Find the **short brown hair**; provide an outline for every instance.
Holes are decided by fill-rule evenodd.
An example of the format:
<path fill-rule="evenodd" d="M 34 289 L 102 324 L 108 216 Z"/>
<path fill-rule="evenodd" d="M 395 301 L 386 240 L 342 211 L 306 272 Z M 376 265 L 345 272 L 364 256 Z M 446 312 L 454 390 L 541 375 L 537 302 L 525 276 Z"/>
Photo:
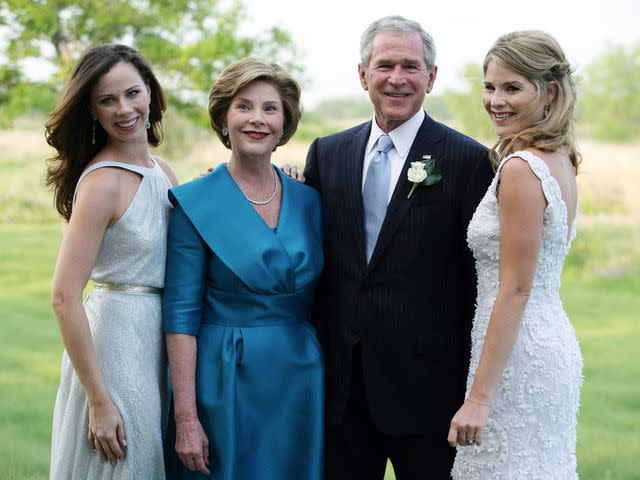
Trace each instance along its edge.
<path fill-rule="evenodd" d="M 273 84 L 280 94 L 284 112 L 284 132 L 276 146 L 284 145 L 294 134 L 302 114 L 302 108 L 300 102 L 301 91 L 299 85 L 294 78 L 281 67 L 274 63 L 268 63 L 260 59 L 248 57 L 238 61 L 228 66 L 213 85 L 210 92 L 208 109 L 211 126 L 221 141 L 227 148 L 231 148 L 229 137 L 222 135 L 222 130 L 230 104 L 239 91 L 255 81 L 262 80 Z"/>

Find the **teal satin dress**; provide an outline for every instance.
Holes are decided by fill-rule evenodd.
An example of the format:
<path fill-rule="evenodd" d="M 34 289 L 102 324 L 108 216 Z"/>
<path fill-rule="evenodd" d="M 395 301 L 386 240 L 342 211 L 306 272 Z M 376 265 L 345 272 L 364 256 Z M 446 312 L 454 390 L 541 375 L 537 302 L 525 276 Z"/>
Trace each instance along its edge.
<path fill-rule="evenodd" d="M 278 170 L 282 185 L 282 201 L 278 227 L 274 230 L 268 227 L 244 196 L 228 172 L 226 165 L 221 165 L 211 174 L 171 190 L 169 195 L 174 207 L 168 235 L 166 275 L 163 299 L 164 331 L 197 336 L 196 392 L 198 415 L 210 443 L 210 477 L 192 472 L 182 465 L 175 453 L 175 439 L 169 436 L 166 447 L 167 479 L 259 480 L 320 480 L 322 476 L 323 448 L 323 357 L 315 332 L 309 321 L 315 285 L 323 265 L 320 199 L 316 191 L 291 179 Z"/>

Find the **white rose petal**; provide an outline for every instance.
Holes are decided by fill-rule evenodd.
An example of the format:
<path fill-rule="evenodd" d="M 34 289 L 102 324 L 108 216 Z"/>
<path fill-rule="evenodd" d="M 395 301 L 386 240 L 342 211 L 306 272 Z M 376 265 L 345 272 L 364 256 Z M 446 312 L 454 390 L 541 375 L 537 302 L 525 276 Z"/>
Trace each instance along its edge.
<path fill-rule="evenodd" d="M 411 169 L 425 169 L 426 165 L 425 163 L 419 161 L 417 162 L 411 162 Z"/>
<path fill-rule="evenodd" d="M 422 168 L 415 168 L 412 166 L 408 171 L 408 181 L 415 183 L 419 183 L 423 181 L 427 178 L 427 172 Z M 416 162 L 421 164 L 424 168 L 424 165 L 420 162 Z"/>

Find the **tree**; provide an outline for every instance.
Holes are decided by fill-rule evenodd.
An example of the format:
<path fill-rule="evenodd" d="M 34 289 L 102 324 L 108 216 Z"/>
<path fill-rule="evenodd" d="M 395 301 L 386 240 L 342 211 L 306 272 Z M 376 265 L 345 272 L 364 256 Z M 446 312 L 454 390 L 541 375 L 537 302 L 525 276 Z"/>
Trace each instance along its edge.
<path fill-rule="evenodd" d="M 579 110 L 578 115 L 587 132 L 597 139 L 611 141 L 626 141 L 640 138 L 640 42 L 628 50 L 619 45 L 611 45 L 607 47 L 600 59 L 586 68 L 584 83 L 578 103 Z"/>
<path fill-rule="evenodd" d="M 461 76 L 467 83 L 467 91 L 459 92 L 449 90 L 444 93 L 444 98 L 445 104 L 453 117 L 453 122 L 458 124 L 459 129 L 468 135 L 481 140 L 489 140 L 495 138 L 495 134 L 487 114 L 482 105 L 483 83 L 483 75 L 481 66 L 474 63 L 466 63 L 461 72 Z"/>
<path fill-rule="evenodd" d="M 0 0 L 0 30 L 5 32 L 4 62 L 0 54 L 0 115 L 8 118 L 32 109 L 37 109 L 48 113 L 53 107 L 63 85 L 83 50 L 92 45 L 110 42 L 122 42 L 138 48 L 153 66 L 174 105 L 191 115 L 206 116 L 202 108 L 212 81 L 226 65 L 239 58 L 249 55 L 263 56 L 270 60 L 279 62 L 294 72 L 301 71 L 295 64 L 297 53 L 289 34 L 276 26 L 258 36 L 243 36 L 238 32 L 246 13 L 239 1 L 201 0 Z M 22 66 L 25 59 L 35 59 L 49 64 L 54 73 L 45 80 L 36 81 L 27 77 Z"/>

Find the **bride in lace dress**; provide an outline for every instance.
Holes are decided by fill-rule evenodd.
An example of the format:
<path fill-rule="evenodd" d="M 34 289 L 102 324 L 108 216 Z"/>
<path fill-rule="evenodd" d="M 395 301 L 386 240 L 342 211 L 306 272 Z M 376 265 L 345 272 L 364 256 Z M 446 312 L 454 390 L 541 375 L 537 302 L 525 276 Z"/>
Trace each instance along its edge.
<path fill-rule="evenodd" d="M 468 242 L 474 254 L 478 276 L 477 308 L 472 329 L 472 348 L 466 400 L 452 419 L 448 440 L 458 448 L 452 474 L 453 479 L 478 480 L 530 480 L 576 479 L 576 427 L 582 372 L 582 359 L 574 331 L 564 311 L 559 295 L 560 278 L 564 261 L 574 237 L 577 206 L 576 174 L 579 158 L 574 142 L 573 117 L 575 90 L 570 67 L 561 48 L 552 37 L 536 30 L 506 34 L 498 39 L 485 57 L 483 102 L 500 139 L 492 151 L 496 160 L 496 176 L 474 214 L 468 230 Z"/>
<path fill-rule="evenodd" d="M 149 144 L 157 146 L 161 140 L 161 120 L 165 105 L 164 94 L 149 66 L 138 52 L 124 45 L 100 45 L 87 51 L 78 62 L 63 96 L 47 123 L 47 141 L 56 151 L 56 156 L 50 160 L 47 181 L 54 191 L 57 210 L 67 223 L 53 279 L 52 302 L 65 347 L 62 362 L 61 377 L 53 418 L 50 478 L 57 480 L 81 479 L 160 480 L 165 478 L 162 443 L 168 408 L 167 364 L 161 325 L 161 291 L 163 287 L 167 229 L 170 207 L 166 191 L 178 181 L 165 161 L 149 154 Z M 94 289 L 83 304 L 82 295 L 89 278 L 93 281 Z"/>

